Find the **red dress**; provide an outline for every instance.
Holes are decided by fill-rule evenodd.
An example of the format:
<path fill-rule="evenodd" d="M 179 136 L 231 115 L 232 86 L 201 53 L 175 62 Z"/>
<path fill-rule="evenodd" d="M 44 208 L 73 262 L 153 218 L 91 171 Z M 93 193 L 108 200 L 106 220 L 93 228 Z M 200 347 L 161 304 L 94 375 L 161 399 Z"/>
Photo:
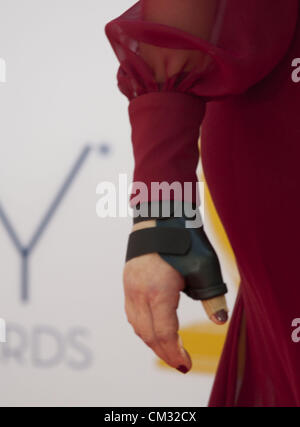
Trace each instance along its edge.
<path fill-rule="evenodd" d="M 292 341 L 292 320 L 300 317 L 300 264 L 299 260 L 300 230 L 299 224 L 300 212 L 299 189 L 300 183 L 300 84 L 292 79 L 293 59 L 300 57 L 300 39 L 299 0 L 142 0 L 105 26 L 106 34 L 120 62 L 117 78 L 119 90 L 128 97 L 135 163 L 134 180 L 145 181 L 149 186 L 151 181 L 186 181 L 196 180 L 195 170 L 198 159 L 197 142 L 201 123 L 201 154 L 205 176 L 217 210 L 234 250 L 241 278 L 241 285 L 210 400 L 209 406 L 300 406 L 300 345 Z"/>

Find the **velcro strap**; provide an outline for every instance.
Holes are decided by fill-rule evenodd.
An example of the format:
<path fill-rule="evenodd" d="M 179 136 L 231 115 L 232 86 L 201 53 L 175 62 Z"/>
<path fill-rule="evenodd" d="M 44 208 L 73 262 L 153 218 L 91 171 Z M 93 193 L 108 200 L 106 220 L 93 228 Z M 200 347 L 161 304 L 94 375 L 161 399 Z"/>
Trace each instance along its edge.
<path fill-rule="evenodd" d="M 153 227 L 139 230 L 132 232 L 129 237 L 126 258 L 126 262 L 135 257 L 155 252 L 167 255 L 183 255 L 187 253 L 191 245 L 191 240 L 189 232 L 187 229 L 182 229 L 174 227 L 164 228 Z"/>
<path fill-rule="evenodd" d="M 134 216 L 133 219 L 134 224 L 151 219 L 168 219 L 174 217 L 182 217 L 188 220 L 195 220 L 197 214 L 200 215 L 200 212 L 197 208 L 196 204 L 191 203 L 183 201 L 175 200 L 161 200 L 159 201 L 155 201 L 139 203 L 133 207 Z"/>

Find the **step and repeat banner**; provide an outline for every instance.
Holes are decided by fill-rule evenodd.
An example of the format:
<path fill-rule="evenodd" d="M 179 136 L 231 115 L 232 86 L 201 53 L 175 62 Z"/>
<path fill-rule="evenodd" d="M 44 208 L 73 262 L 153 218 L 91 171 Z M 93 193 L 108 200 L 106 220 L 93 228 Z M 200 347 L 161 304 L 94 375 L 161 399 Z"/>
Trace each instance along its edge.
<path fill-rule="evenodd" d="M 193 359 L 193 370 L 185 376 L 161 363 L 134 333 L 125 316 L 122 283 L 122 270 L 127 239 L 131 224 L 130 217 L 121 214 L 116 217 L 99 218 L 96 213 L 99 183 L 110 182 L 118 189 L 120 174 L 130 182 L 133 165 L 127 109 L 128 101 L 116 86 L 117 61 L 104 33 L 105 24 L 131 6 L 132 0 L 116 0 L 112 2 L 93 0 L 0 0 L 0 289 L 0 317 L 6 324 L 6 343 L 0 343 L 0 406 L 36 405 L 79 406 L 171 406 L 201 406 L 206 405 L 226 331 L 208 322 L 200 304 L 182 295 L 179 310 L 181 336 Z M 221 258 L 224 275 L 230 289 L 229 304 L 232 309 L 238 278 L 230 248 L 206 190 L 205 207 L 207 229 Z"/>

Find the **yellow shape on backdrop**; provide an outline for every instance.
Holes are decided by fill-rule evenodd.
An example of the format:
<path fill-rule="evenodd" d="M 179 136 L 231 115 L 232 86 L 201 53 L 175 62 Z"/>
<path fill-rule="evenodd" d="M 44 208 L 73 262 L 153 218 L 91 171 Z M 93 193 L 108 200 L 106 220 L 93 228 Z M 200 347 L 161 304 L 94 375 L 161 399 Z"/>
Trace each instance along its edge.
<path fill-rule="evenodd" d="M 199 373 L 214 374 L 216 370 L 223 347 L 228 326 L 218 326 L 209 321 L 205 322 L 199 322 L 199 324 L 195 324 L 181 329 L 179 333 L 181 337 L 185 347 L 189 353 L 192 359 L 192 373 Z M 164 368 L 169 368 L 167 364 L 161 360 L 158 360 L 158 365 Z"/>

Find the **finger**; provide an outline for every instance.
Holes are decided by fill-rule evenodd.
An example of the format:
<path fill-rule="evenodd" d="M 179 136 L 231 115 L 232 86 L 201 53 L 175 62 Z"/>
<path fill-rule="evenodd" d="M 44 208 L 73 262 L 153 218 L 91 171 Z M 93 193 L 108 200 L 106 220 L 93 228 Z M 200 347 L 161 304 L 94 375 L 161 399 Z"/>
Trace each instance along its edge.
<path fill-rule="evenodd" d="M 151 348 L 158 357 L 163 360 L 168 364 L 170 364 L 170 361 L 166 353 L 161 346 L 155 334 L 152 315 L 150 307 L 146 299 L 142 299 L 136 306 L 135 328 L 137 335 L 144 341 L 147 346 Z"/>
<path fill-rule="evenodd" d="M 129 322 L 133 328 L 135 333 L 154 351 L 157 356 L 169 364 L 169 361 L 167 356 L 159 344 L 156 338 L 153 326 L 152 317 L 151 311 L 146 299 L 141 296 L 138 298 L 136 293 L 134 298 L 131 297 L 129 292 L 125 292 L 125 309 L 127 317 Z"/>
<path fill-rule="evenodd" d="M 179 299 L 179 295 L 174 297 L 174 301 L 170 301 L 170 294 L 166 293 L 159 293 L 156 298 L 150 300 L 150 305 L 152 313 L 152 318 L 155 334 L 161 347 L 166 354 L 170 365 L 182 372 L 186 372 L 190 370 L 192 365 L 190 356 L 183 346 L 178 333 L 179 323 L 176 310 L 177 310 Z"/>
<path fill-rule="evenodd" d="M 203 306 L 208 317 L 211 320 L 218 325 L 222 325 L 226 323 L 228 319 L 228 308 L 225 296 L 224 295 L 215 298 L 204 301 L 202 301 Z"/>

